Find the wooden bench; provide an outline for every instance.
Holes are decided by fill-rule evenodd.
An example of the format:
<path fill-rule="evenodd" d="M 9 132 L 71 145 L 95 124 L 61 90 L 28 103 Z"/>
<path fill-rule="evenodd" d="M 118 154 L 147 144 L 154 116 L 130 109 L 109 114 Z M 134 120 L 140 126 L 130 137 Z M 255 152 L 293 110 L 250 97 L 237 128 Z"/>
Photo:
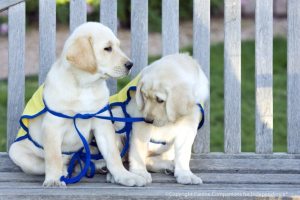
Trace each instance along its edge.
<path fill-rule="evenodd" d="M 224 89 L 225 108 L 224 153 L 210 153 L 210 141 L 209 102 L 204 106 L 207 114 L 205 125 L 200 131 L 195 142 L 193 158 L 191 162 L 191 169 L 203 178 L 204 184 L 199 186 L 189 185 L 185 186 L 176 184 L 173 177 L 162 174 L 153 174 L 153 184 L 140 188 L 132 188 L 106 183 L 104 175 L 98 175 L 92 179 L 84 179 L 78 184 L 70 185 L 67 189 L 42 187 L 43 177 L 26 175 L 10 161 L 6 152 L 0 153 L 0 199 L 12 199 L 16 198 L 29 199 L 123 199 L 127 198 L 140 199 L 160 199 L 164 198 L 177 199 L 234 199 L 295 199 L 300 198 L 300 49 L 300 0 L 288 0 L 288 81 L 287 98 L 288 106 L 287 111 L 288 119 L 287 142 L 288 152 L 273 153 L 273 133 L 272 52 L 273 0 L 256 0 L 256 45 L 255 49 L 256 61 L 256 152 L 250 153 L 241 153 L 241 0 L 225 0 Z M 24 107 L 25 74 L 24 76 L 25 46 L 25 0 L 0 0 L 0 10 L 8 9 L 9 17 L 9 59 L 7 133 L 7 149 L 14 140 L 19 126 L 18 121 Z M 55 61 L 56 19 L 55 0 L 39 0 L 40 62 L 39 83 L 43 82 L 51 64 Z M 131 56 L 135 65 L 132 75 L 136 75 L 147 64 L 148 54 L 148 0 L 131 0 L 131 34 L 132 39 Z M 194 0 L 194 57 L 200 62 L 209 78 L 210 70 L 210 0 Z M 179 0 L 162 0 L 162 17 L 163 55 L 178 52 L 179 48 Z M 117 29 L 117 0 L 101 0 L 101 22 L 107 25 L 116 33 Z M 86 21 L 86 5 L 84 0 L 70 0 L 70 31 L 80 24 Z M 109 83 L 112 94 L 116 91 L 116 82 L 110 80 Z"/>

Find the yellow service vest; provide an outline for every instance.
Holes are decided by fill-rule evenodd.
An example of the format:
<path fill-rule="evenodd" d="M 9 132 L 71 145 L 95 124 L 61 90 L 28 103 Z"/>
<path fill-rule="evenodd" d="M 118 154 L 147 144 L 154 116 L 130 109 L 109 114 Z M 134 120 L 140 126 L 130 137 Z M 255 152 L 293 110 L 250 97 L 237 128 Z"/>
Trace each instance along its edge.
<path fill-rule="evenodd" d="M 33 95 L 26 105 L 23 113 L 20 120 L 20 124 L 21 126 L 18 132 L 17 137 L 16 139 L 20 138 L 26 135 L 27 134 L 30 120 L 31 119 L 40 115 L 41 114 L 43 114 L 43 110 L 45 109 L 45 105 L 43 101 L 43 93 L 44 85 L 41 85 L 38 89 Z M 136 86 L 140 78 L 140 75 L 136 77 L 131 81 L 121 90 L 116 94 L 110 97 L 109 100 L 109 104 L 111 104 L 117 102 L 124 102 L 128 99 L 127 93 L 129 88 L 133 86 Z M 133 94 L 128 94 L 131 95 Z"/>

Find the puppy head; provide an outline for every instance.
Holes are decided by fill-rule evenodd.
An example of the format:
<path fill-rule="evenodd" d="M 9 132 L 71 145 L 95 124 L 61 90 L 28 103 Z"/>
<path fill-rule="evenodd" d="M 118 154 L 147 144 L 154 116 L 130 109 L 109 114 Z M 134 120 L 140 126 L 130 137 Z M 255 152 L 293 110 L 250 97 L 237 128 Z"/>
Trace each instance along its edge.
<path fill-rule="evenodd" d="M 72 34 L 67 41 L 65 45 L 63 54 L 71 66 L 91 74 L 99 74 L 105 78 L 111 77 L 116 78 L 120 78 L 128 75 L 133 64 L 127 56 L 123 52 L 120 48 L 120 43 L 111 30 L 105 26 L 99 23 L 93 22 L 88 22 L 78 27 Z"/>
<path fill-rule="evenodd" d="M 139 110 L 141 111 L 144 118 L 147 123 L 151 123 L 155 126 L 161 127 L 169 123 L 173 123 L 177 121 L 181 117 L 190 113 L 195 105 L 195 98 L 194 93 L 191 87 L 189 87 L 183 83 L 182 84 L 178 83 L 178 84 L 172 86 L 164 81 L 159 81 L 161 80 L 154 81 L 150 79 L 144 80 L 142 79 L 139 83 L 137 87 L 136 96 L 136 102 Z"/>

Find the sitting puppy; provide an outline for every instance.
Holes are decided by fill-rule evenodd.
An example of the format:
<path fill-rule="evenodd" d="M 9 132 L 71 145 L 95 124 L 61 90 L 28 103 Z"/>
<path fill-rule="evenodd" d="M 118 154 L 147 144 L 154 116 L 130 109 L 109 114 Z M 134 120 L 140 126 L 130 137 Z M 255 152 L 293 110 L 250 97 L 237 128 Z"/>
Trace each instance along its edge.
<path fill-rule="evenodd" d="M 189 165 L 191 154 L 191 149 L 197 132 L 197 128 L 202 117 L 198 103 L 203 103 L 208 96 L 209 84 L 207 79 L 200 67 L 194 59 L 186 54 L 175 54 L 166 56 L 147 67 L 130 83 L 118 94 L 111 97 L 110 102 L 125 102 L 127 113 L 132 117 L 143 117 L 145 121 L 132 123 L 132 133 L 129 154 L 129 161 L 130 171 L 144 177 L 149 184 L 152 180 L 150 174 L 147 170 L 155 172 L 167 170 L 173 170 L 178 183 L 185 184 L 201 184 L 202 180 L 191 172 Z M 124 116 L 122 109 L 116 105 L 112 111 L 114 116 Z M 116 121 L 115 126 L 118 131 L 125 125 Z M 113 177 L 108 176 L 108 180 L 114 182 Z M 127 100 L 123 95 L 127 93 Z M 137 85 L 136 89 L 133 85 Z"/>
<path fill-rule="evenodd" d="M 110 116 L 109 111 L 103 108 L 108 104 L 109 96 L 109 91 L 105 81 L 108 77 L 119 78 L 127 75 L 133 65 L 127 56 L 123 53 L 119 47 L 120 43 L 110 29 L 100 23 L 90 22 L 78 27 L 71 35 L 66 42 L 62 54 L 50 69 L 45 82 L 34 95 L 25 108 L 24 114 L 21 119 L 21 127 L 16 142 L 12 144 L 9 151 L 9 155 L 13 162 L 20 167 L 24 172 L 32 174 L 45 174 L 44 186 L 64 186 L 65 182 L 60 179 L 67 174 L 67 169 L 66 165 L 69 163 L 72 152 L 76 152 L 83 147 L 84 140 L 90 143 L 93 133 L 99 148 L 107 164 L 107 167 L 114 178 L 116 182 L 128 186 L 141 186 L 146 184 L 146 180 L 142 177 L 129 172 L 123 166 L 116 143 L 115 133 L 113 125 L 111 121 L 91 117 L 84 118 L 86 113 L 96 113 L 100 110 L 102 116 Z M 65 116 L 75 116 L 76 119 L 67 119 L 63 117 L 59 117 L 58 114 Z M 80 131 L 82 135 L 78 137 Z"/>

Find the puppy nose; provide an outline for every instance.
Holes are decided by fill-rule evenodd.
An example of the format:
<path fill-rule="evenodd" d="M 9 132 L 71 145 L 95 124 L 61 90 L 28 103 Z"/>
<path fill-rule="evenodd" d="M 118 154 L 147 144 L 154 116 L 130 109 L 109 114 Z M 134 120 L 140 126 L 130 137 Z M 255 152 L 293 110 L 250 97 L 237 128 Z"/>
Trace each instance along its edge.
<path fill-rule="evenodd" d="M 133 67 L 133 63 L 129 61 L 125 63 L 125 67 L 129 70 Z"/>
<path fill-rule="evenodd" d="M 152 124 L 154 120 L 153 119 L 145 118 L 144 122 L 145 121 L 147 123 Z"/>

